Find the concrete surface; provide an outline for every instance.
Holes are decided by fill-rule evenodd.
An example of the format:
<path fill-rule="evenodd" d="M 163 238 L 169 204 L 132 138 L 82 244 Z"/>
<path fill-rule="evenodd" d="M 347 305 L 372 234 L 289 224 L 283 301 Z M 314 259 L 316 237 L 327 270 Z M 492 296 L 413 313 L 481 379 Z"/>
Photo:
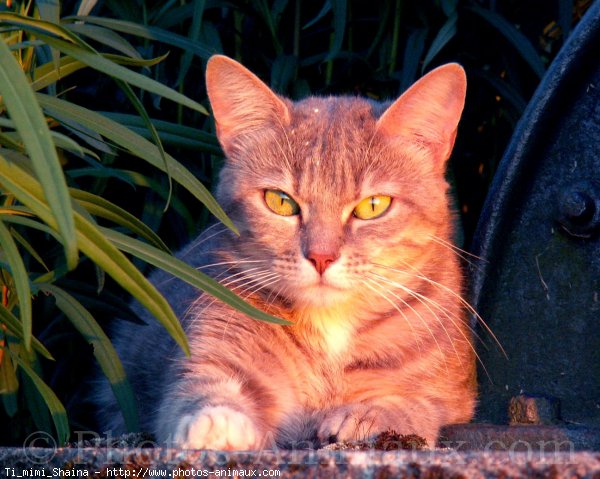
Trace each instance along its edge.
<path fill-rule="evenodd" d="M 87 447 L 91 442 L 84 442 L 85 447 L 54 448 L 25 447 L 0 449 L 0 478 L 61 477 L 108 477 L 145 478 L 208 477 L 369 478 L 516 478 L 535 477 L 600 479 L 600 430 L 582 426 L 566 425 L 503 426 L 483 424 L 466 424 L 446 427 L 435 450 L 415 450 L 385 451 L 370 449 L 358 451 L 333 449 L 327 450 L 271 450 L 244 452 L 190 451 L 152 447 L 121 447 L 132 445 L 153 445 L 152 441 L 144 436 L 128 435 L 97 443 L 95 447 Z"/>
<path fill-rule="evenodd" d="M 583 452 L 542 454 L 521 452 L 474 451 L 461 453 L 454 451 L 320 451 L 265 451 L 253 453 L 231 453 L 207 451 L 186 451 L 167 449 L 33 449 L 8 448 L 0 450 L 0 477 L 75 477 L 153 477 L 163 473 L 162 477 L 247 477 L 326 478 L 360 478 L 364 477 L 383 478 L 407 477 L 414 478 L 519 478 L 523 477 L 582 478 L 600 477 L 600 453 Z"/>

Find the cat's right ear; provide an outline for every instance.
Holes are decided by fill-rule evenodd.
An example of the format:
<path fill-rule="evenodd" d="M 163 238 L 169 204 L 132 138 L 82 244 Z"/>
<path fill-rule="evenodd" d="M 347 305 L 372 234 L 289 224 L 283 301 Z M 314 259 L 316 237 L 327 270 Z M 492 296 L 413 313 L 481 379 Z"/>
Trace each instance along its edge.
<path fill-rule="evenodd" d="M 466 76 L 462 67 L 454 62 L 439 67 L 430 72 L 415 83 L 383 113 L 377 123 L 378 130 L 387 137 L 394 140 L 402 140 L 428 149 L 434 153 L 436 165 L 442 168 L 449 156 L 455 141 L 457 128 L 465 102 L 466 88 Z"/>
<path fill-rule="evenodd" d="M 254 74 L 237 62 L 223 55 L 214 55 L 208 60 L 206 75 L 206 87 L 214 116 L 217 130 L 217 135 L 226 154 L 229 154 L 234 138 L 241 133 L 248 133 L 263 128 L 275 128 L 279 125 L 289 125 L 290 117 L 289 110 L 285 103 L 264 83 Z"/>

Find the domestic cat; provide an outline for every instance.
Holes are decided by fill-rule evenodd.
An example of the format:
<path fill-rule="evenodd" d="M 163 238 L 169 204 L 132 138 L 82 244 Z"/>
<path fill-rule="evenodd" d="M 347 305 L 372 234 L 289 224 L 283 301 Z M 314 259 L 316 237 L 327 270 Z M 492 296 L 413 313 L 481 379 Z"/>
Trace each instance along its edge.
<path fill-rule="evenodd" d="M 220 224 L 213 225 L 179 254 L 185 261 L 206 271 L 257 307 L 294 324 L 283 326 L 253 320 L 162 272 L 151 278 L 173 305 L 189 337 L 191 356 L 186 358 L 155 320 L 145 316 L 146 327 L 122 322 L 116 332 L 116 342 L 139 402 L 142 429 L 154 433 L 159 441 L 186 448 L 229 449 L 317 446 L 333 441 L 364 440 L 390 428 L 401 434 L 416 433 L 434 446 L 441 425 L 470 420 L 476 402 L 475 355 L 465 313 L 460 265 L 451 245 L 452 223 L 445 172 L 464 102 L 467 81 L 463 69 L 454 63 L 442 66 L 423 77 L 393 103 L 383 104 L 355 97 L 310 97 L 295 103 L 277 95 L 242 65 L 224 56 L 213 56 L 207 64 L 206 83 L 220 142 L 226 157 L 215 196 L 241 232 L 238 237 Z M 109 391 L 101 399 L 103 426 L 115 433 L 123 430 L 123 422 Z"/>

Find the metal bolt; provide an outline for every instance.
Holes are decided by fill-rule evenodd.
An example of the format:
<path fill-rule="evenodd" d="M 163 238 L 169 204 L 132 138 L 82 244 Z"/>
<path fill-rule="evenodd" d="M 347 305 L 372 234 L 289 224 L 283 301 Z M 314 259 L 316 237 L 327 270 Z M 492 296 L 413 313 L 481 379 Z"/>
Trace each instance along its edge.
<path fill-rule="evenodd" d="M 538 396 L 519 395 L 511 398 L 509 405 L 509 421 L 511 425 L 524 424 L 554 424 L 560 421 L 560 402 L 557 398 Z"/>
<path fill-rule="evenodd" d="M 580 222 L 587 221 L 593 216 L 595 209 L 594 200 L 584 193 L 579 191 L 567 191 L 562 195 L 560 203 L 560 213 L 566 218 L 574 222 Z"/>
<path fill-rule="evenodd" d="M 565 232 L 574 237 L 587 238 L 591 236 L 600 229 L 600 182 L 593 180 L 585 180 L 568 185 L 559 192 L 558 196 L 557 213 L 556 218 Z"/>

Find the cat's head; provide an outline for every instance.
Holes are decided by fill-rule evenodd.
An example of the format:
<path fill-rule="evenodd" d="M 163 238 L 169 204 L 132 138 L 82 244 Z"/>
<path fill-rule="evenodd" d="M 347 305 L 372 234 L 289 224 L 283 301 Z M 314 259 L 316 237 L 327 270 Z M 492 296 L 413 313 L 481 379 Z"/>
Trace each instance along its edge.
<path fill-rule="evenodd" d="M 450 219 L 444 170 L 454 142 L 458 122 L 464 105 L 466 81 L 463 69 L 455 64 L 448 64 L 428 73 L 390 106 L 352 97 L 308 98 L 297 103 L 278 96 L 253 74 L 236 62 L 224 56 L 213 56 L 208 63 L 206 81 L 219 139 L 226 156 L 216 197 L 242 233 L 234 254 L 246 270 L 256 271 L 255 288 L 278 295 L 299 307 L 322 306 L 363 300 L 379 288 L 393 289 L 384 281 L 399 281 L 408 284 L 411 278 L 430 267 L 438 250 L 436 241 L 446 241 L 450 235 Z M 402 280 L 395 271 L 406 271 Z"/>

